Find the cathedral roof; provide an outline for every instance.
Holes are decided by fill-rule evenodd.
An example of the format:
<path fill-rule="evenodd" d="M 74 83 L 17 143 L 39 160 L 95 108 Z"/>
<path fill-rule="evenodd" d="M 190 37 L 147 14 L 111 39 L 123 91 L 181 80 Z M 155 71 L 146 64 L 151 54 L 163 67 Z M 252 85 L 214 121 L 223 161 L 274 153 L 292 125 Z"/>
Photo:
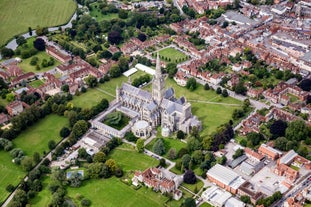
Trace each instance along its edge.
<path fill-rule="evenodd" d="M 152 97 L 151 93 L 147 91 L 137 88 L 131 85 L 126 83 L 122 83 L 122 90 L 129 92 L 129 93 L 134 95 L 135 96 L 141 97 L 148 100 L 149 99 L 153 98 Z"/>
<path fill-rule="evenodd" d="M 173 95 L 174 97 L 174 89 L 172 87 L 168 88 L 165 92 L 164 97 L 166 99 L 170 99 Z"/>

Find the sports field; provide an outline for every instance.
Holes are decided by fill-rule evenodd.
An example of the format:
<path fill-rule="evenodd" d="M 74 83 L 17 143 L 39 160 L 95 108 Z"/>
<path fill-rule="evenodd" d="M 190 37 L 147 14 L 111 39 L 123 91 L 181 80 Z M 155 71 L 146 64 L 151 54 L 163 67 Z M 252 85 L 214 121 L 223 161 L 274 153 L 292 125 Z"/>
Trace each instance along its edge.
<path fill-rule="evenodd" d="M 12 38 L 16 35 L 27 32 L 29 27 L 34 29 L 38 26 L 44 27 L 48 27 L 55 26 L 67 23 L 70 19 L 76 9 L 76 3 L 72 0 L 0 0 L 0 20 L 1 24 L 0 31 L 0 45 L 4 45 L 8 40 Z"/>

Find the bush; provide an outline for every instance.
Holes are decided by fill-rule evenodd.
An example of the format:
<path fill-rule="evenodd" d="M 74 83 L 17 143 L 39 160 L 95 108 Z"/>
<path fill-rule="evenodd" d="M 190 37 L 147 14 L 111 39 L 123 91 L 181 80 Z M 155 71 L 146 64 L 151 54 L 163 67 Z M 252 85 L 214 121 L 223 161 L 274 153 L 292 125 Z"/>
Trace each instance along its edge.
<path fill-rule="evenodd" d="M 91 201 L 88 199 L 84 198 L 83 200 L 82 198 L 81 205 L 86 207 L 88 206 L 91 206 Z"/>
<path fill-rule="evenodd" d="M 16 189 L 15 188 L 12 184 L 8 184 L 10 185 L 7 185 L 6 190 L 8 192 L 12 192 Z"/>

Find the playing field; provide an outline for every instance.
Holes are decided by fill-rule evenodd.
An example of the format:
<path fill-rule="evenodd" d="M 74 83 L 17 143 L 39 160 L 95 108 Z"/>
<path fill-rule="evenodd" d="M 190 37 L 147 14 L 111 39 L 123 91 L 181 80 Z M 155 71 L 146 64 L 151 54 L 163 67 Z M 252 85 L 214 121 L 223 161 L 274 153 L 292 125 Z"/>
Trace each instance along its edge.
<path fill-rule="evenodd" d="M 159 51 L 159 53 L 161 60 L 163 60 L 169 62 L 177 63 L 182 62 L 188 59 L 188 57 L 183 53 L 171 47 L 169 47 L 164 49 L 163 49 Z"/>
<path fill-rule="evenodd" d="M 22 167 L 15 165 L 17 164 L 12 163 L 12 157 L 11 157 L 9 152 L 1 151 L 0 152 L 0 176 L 1 174 L 0 181 L 0 204 L 2 203 L 9 194 L 5 189 L 7 185 L 11 184 L 15 186 L 19 183 L 26 174 L 21 168 Z"/>
<path fill-rule="evenodd" d="M 44 27 L 48 27 L 55 26 L 67 23 L 70 19 L 76 9 L 76 3 L 72 0 L 10 0 L 0 0 L 0 20 L 1 24 L 0 31 L 0 45 L 5 44 L 8 40 L 16 35 L 27 32 L 29 27 L 34 29 L 38 26 Z"/>
<path fill-rule="evenodd" d="M 61 139 L 59 135 L 60 129 L 68 124 L 67 118 L 58 116 L 58 115 L 53 114 L 49 115 L 40 121 L 21 133 L 18 137 L 13 140 L 15 146 L 22 149 L 28 156 L 32 156 L 34 152 L 38 152 L 42 155 L 44 151 L 48 152 L 48 141 L 53 140 L 58 143 Z"/>

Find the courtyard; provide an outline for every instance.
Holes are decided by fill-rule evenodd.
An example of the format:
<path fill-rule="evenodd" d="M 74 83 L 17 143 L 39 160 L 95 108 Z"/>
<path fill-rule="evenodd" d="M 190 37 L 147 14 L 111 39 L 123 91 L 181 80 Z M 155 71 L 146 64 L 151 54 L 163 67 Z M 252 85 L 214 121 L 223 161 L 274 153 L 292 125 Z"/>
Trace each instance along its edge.
<path fill-rule="evenodd" d="M 167 47 L 167 48 L 160 50 L 159 53 L 161 60 L 168 62 L 177 63 L 186 61 L 188 59 L 187 55 L 180 51 L 172 47 Z M 154 54 L 153 54 L 154 56 L 156 55 Z"/>

